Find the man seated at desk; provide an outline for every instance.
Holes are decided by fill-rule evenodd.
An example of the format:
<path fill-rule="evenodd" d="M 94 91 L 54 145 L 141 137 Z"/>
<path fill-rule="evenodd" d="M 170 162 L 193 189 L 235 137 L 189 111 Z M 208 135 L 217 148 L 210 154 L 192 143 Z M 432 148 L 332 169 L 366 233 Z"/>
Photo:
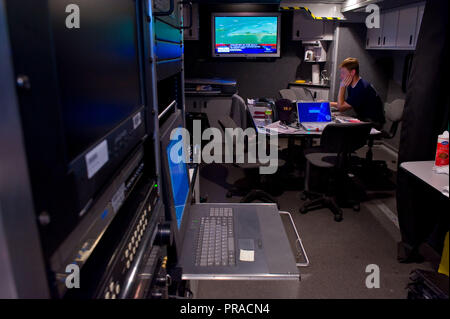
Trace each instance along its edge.
<path fill-rule="evenodd" d="M 339 112 L 343 112 L 352 108 L 355 112 L 359 120 L 364 121 L 369 121 L 373 123 L 374 128 L 380 130 L 385 122 L 383 104 L 379 96 L 371 84 L 359 76 L 359 61 L 355 58 L 346 58 L 340 65 L 340 76 L 341 82 L 338 97 L 338 102 L 330 102 L 330 106 L 337 108 Z M 347 88 L 347 97 L 345 100 L 345 92 Z"/>

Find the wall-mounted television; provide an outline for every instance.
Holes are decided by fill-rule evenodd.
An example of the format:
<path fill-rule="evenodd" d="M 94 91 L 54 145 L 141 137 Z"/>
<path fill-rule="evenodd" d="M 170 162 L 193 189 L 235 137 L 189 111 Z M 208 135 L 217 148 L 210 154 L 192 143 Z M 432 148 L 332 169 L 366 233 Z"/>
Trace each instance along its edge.
<path fill-rule="evenodd" d="M 212 57 L 280 57 L 280 23 L 281 17 L 280 13 L 237 12 L 235 13 L 212 13 Z"/>

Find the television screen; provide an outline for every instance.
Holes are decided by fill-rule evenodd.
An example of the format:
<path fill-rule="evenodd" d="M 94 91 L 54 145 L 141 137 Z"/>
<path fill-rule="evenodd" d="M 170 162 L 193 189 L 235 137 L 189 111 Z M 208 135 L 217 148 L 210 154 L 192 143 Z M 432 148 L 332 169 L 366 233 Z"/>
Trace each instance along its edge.
<path fill-rule="evenodd" d="M 258 56 L 267 57 L 280 57 L 279 46 L 280 22 L 280 14 L 250 13 L 235 13 L 233 14 L 215 13 L 212 18 L 213 28 L 213 56 L 217 57 L 228 56 L 235 56 L 254 57 Z"/>

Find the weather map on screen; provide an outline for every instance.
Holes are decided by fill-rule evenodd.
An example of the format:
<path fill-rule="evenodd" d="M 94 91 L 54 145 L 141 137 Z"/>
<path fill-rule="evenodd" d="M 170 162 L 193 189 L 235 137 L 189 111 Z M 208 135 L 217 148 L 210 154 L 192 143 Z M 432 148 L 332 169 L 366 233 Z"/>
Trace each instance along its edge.
<path fill-rule="evenodd" d="M 277 38 L 278 16 L 261 16 L 257 17 L 249 16 L 215 16 L 215 45 L 214 49 L 216 54 L 270 54 L 277 53 Z"/>

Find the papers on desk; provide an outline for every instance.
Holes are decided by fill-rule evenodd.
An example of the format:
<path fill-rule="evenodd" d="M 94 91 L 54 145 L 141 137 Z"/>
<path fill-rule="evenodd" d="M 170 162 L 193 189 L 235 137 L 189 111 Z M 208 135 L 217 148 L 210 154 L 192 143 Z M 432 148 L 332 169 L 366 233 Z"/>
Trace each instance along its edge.
<path fill-rule="evenodd" d="M 271 132 L 276 132 L 279 134 L 294 134 L 299 132 L 303 132 L 304 130 L 297 128 L 296 128 L 281 124 L 280 121 L 276 121 L 278 122 L 275 122 L 265 126 L 265 129 L 270 131 Z"/>
<path fill-rule="evenodd" d="M 340 115 L 335 117 L 336 121 L 340 123 L 361 123 L 361 121 L 355 118 L 347 116 Z M 381 131 L 378 130 L 374 128 L 372 128 L 370 132 L 370 135 L 374 135 L 381 134 Z"/>
<path fill-rule="evenodd" d="M 446 166 L 434 166 L 434 171 L 438 174 L 445 174 L 449 175 L 449 165 L 444 165 Z"/>
<path fill-rule="evenodd" d="M 445 186 L 442 192 L 442 193 L 448 197 L 449 197 L 449 186 Z"/>
<path fill-rule="evenodd" d="M 264 119 L 265 117 L 265 112 L 266 110 L 270 110 L 271 109 L 266 106 L 258 105 L 257 106 L 255 100 L 251 99 L 247 99 L 247 105 L 251 115 L 254 119 Z"/>

